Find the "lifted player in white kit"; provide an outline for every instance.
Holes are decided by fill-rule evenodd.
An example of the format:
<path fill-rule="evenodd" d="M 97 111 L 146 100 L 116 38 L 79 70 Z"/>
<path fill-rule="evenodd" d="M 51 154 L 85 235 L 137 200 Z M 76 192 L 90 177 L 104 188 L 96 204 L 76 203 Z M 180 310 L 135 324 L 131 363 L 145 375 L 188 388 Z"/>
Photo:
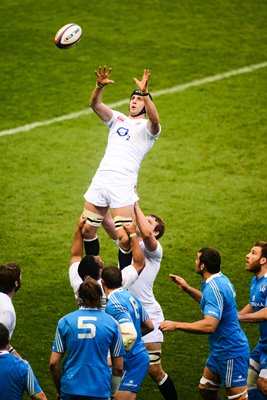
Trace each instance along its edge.
<path fill-rule="evenodd" d="M 163 252 L 162 247 L 158 239 L 164 234 L 165 226 L 161 218 L 153 214 L 146 217 L 143 213 L 137 202 L 134 207 L 137 224 L 139 229 L 138 234 L 139 241 L 145 256 L 146 266 L 134 284 L 130 286 L 129 291 L 136 295 L 149 315 L 155 330 L 142 337 L 150 357 L 149 373 L 152 379 L 156 382 L 161 393 L 166 400 L 176 400 L 178 397 L 173 382 L 163 369 L 161 363 L 161 354 L 163 338 L 163 334 L 159 329 L 159 325 L 164 319 L 162 308 L 155 298 L 153 291 L 153 285 L 160 268 Z M 129 262 L 128 255 L 120 252 L 120 262 L 125 260 L 123 267 Z"/>
<path fill-rule="evenodd" d="M 85 204 L 83 214 L 88 222 L 84 225 L 83 232 L 86 255 L 99 255 L 99 245 L 97 237 L 97 231 L 109 209 L 115 222 L 116 234 L 120 247 L 127 251 L 131 248 L 129 238 L 121 224 L 131 220 L 134 216 L 134 203 L 139 199 L 134 190 L 137 183 L 138 173 L 142 160 L 160 134 L 161 129 L 157 110 L 148 91 L 148 82 L 150 78 L 150 71 L 145 68 L 141 82 L 135 78 L 134 79 L 138 89 L 133 91 L 130 97 L 129 110 L 129 116 L 113 110 L 102 102 L 102 91 L 105 86 L 115 82 L 109 79 L 111 68 L 107 69 L 105 65 L 96 71 L 97 79 L 97 84 L 91 95 L 90 104 L 93 110 L 110 129 L 106 150 L 99 167 L 85 195 Z"/>

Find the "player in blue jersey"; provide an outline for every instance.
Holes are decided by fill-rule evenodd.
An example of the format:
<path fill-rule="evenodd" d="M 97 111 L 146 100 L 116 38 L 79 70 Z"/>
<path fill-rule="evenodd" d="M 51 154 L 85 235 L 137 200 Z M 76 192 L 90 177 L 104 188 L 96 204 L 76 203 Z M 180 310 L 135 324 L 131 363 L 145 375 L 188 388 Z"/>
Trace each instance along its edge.
<path fill-rule="evenodd" d="M 46 396 L 42 390 L 28 362 L 19 358 L 8 351 L 9 345 L 9 332 L 7 328 L 4 324 L 0 323 L 0 399 L 5 400 L 22 400 L 25 392 L 34 400 L 47 400 Z"/>
<path fill-rule="evenodd" d="M 108 315 L 100 310 L 102 293 L 100 286 L 94 279 L 88 276 L 80 286 L 78 294 L 79 304 L 79 309 L 65 316 L 59 320 L 50 358 L 50 370 L 57 392 L 57 398 L 61 400 L 74 400 L 78 399 L 89 400 L 108 400 L 111 395 L 114 396 L 120 383 L 123 369 L 123 359 L 122 357 L 125 352 L 123 342 L 118 323 Z M 112 367 L 112 375 L 110 371 L 108 364 L 108 353 L 110 352 Z M 61 368 L 61 362 L 64 355 L 66 356 Z"/>
<path fill-rule="evenodd" d="M 250 286 L 250 301 L 239 313 L 239 322 L 259 323 L 260 333 L 260 337 L 258 343 L 251 354 L 249 371 L 248 376 L 248 387 L 249 399 L 252 400 L 267 399 L 267 242 L 259 241 L 255 243 L 246 257 L 246 270 L 254 274 L 255 275 L 252 280 Z"/>
<path fill-rule="evenodd" d="M 205 247 L 198 251 L 196 262 L 196 271 L 203 279 L 202 292 L 188 285 L 184 279 L 175 275 L 170 275 L 171 279 L 183 290 L 199 303 L 204 316 L 204 319 L 194 322 L 183 322 L 165 321 L 160 324 L 160 330 L 165 331 L 180 330 L 191 333 L 208 334 L 210 353 L 203 372 L 203 375 L 200 381 L 199 388 L 200 393 L 203 398 L 209 400 L 218 400 L 219 396 L 218 392 L 221 384 L 227 388 L 228 399 L 241 400 L 247 399 L 247 385 L 246 387 L 249 359 L 249 346 L 247 338 L 239 324 L 236 303 L 234 287 L 228 278 L 220 272 L 220 266 L 221 260 L 219 252 L 214 249 Z"/>
<path fill-rule="evenodd" d="M 114 266 L 110 266 L 103 269 L 101 278 L 103 287 L 107 296 L 106 313 L 110 314 L 118 321 L 122 334 L 126 353 L 124 356 L 124 374 L 115 398 L 117 400 L 133 400 L 135 399 L 148 370 L 150 361 L 148 353 L 142 339 L 142 334 L 146 334 L 154 329 L 153 324 L 137 297 L 127 290 L 122 289 L 122 275 L 120 269 Z"/>

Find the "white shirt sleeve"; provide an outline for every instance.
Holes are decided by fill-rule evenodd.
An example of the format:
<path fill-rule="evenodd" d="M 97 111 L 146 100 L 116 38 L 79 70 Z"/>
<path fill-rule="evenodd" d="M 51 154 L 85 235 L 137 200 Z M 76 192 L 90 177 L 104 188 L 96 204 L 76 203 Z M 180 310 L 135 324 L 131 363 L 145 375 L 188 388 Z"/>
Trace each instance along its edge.
<path fill-rule="evenodd" d="M 125 289 L 129 289 L 130 286 L 137 280 L 138 276 L 138 274 L 136 270 L 133 265 L 129 265 L 122 270 L 122 287 Z"/>
<path fill-rule="evenodd" d="M 74 262 L 69 268 L 69 276 L 70 284 L 73 289 L 74 293 L 76 294 L 82 282 L 83 282 L 78 273 L 78 270 L 79 262 Z"/>

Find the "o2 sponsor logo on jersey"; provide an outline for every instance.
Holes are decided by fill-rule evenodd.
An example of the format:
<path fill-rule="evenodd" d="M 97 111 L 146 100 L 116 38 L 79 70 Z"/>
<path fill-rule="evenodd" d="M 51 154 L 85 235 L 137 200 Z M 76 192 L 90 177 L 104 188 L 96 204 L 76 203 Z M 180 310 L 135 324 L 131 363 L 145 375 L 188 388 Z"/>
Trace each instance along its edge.
<path fill-rule="evenodd" d="M 121 137 L 125 137 L 126 140 L 130 140 L 130 135 L 128 134 L 129 130 L 128 128 L 123 127 L 119 127 L 117 130 L 118 135 Z"/>

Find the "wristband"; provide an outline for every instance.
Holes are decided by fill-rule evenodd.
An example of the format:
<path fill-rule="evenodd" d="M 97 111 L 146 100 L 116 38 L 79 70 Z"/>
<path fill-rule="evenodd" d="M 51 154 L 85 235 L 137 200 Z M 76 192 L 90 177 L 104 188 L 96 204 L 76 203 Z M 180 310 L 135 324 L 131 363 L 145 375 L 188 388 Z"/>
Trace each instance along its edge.
<path fill-rule="evenodd" d="M 97 81 L 96 84 L 96 88 L 103 88 L 105 85 L 102 84 Z"/>
<path fill-rule="evenodd" d="M 133 234 L 132 232 L 129 236 L 130 238 L 137 237 L 137 233 L 135 231 Z"/>
<path fill-rule="evenodd" d="M 16 350 L 12 347 L 10 347 L 8 351 L 10 353 L 12 353 Z"/>
<path fill-rule="evenodd" d="M 143 97 L 148 96 L 151 94 L 148 92 L 144 93 L 141 93 L 142 98 Z"/>

